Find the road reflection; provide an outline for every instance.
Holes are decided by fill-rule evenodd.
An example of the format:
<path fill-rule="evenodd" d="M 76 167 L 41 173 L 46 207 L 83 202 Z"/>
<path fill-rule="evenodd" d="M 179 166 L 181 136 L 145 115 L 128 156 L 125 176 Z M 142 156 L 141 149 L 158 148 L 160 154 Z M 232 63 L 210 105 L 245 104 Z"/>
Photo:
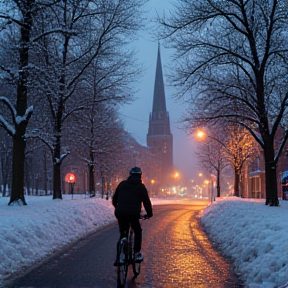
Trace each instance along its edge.
<path fill-rule="evenodd" d="M 135 282 L 129 282 L 129 287 L 136 287 L 171 288 L 175 287 L 179 288 L 183 287 L 208 288 L 231 288 L 242 287 L 232 269 L 230 264 L 214 249 L 198 222 L 198 213 L 206 206 L 196 205 L 168 205 L 166 206 L 155 206 L 154 216 L 149 223 L 143 223 L 143 243 L 144 257 L 145 261 L 142 265 L 142 270 L 140 275 Z"/>

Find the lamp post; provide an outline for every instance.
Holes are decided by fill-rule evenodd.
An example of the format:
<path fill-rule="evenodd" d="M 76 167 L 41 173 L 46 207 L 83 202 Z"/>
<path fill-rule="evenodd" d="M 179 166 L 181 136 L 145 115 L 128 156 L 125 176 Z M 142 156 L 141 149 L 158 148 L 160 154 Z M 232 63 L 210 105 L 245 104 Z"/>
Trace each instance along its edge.
<path fill-rule="evenodd" d="M 154 191 L 152 190 L 154 190 L 154 186 L 155 180 L 153 179 L 149 182 L 151 182 L 151 189 L 152 195 L 154 195 Z"/>
<path fill-rule="evenodd" d="M 65 180 L 65 181 L 69 183 L 69 187 L 70 193 L 72 194 L 72 198 L 73 200 L 74 189 L 74 185 L 76 181 L 76 175 L 73 173 L 68 173 L 67 175 L 66 173 Z"/>

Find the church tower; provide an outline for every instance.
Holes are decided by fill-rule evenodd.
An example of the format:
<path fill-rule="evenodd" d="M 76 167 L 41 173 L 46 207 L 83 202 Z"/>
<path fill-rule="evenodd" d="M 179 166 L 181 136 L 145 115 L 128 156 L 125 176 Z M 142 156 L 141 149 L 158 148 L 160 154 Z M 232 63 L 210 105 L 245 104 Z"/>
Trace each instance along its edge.
<path fill-rule="evenodd" d="M 155 158 L 154 159 L 157 167 L 153 167 L 153 171 L 155 168 L 155 177 L 159 184 L 159 188 L 168 185 L 169 179 L 171 175 L 173 167 L 173 137 L 170 130 L 170 123 L 169 114 L 166 109 L 166 104 L 164 84 L 162 69 L 160 50 L 160 46 L 158 43 L 158 49 L 156 69 L 153 102 L 152 113 L 150 113 L 149 122 L 149 127 L 147 137 L 147 146 L 151 148 Z"/>

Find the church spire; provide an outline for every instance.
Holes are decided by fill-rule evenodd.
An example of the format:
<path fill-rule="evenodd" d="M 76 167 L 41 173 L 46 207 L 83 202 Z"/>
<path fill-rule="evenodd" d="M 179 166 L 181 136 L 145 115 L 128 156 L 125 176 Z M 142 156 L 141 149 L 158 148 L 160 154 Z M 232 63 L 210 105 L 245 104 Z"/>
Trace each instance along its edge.
<path fill-rule="evenodd" d="M 158 43 L 158 48 L 156 68 L 154 88 L 153 102 L 152 113 L 150 113 L 149 121 L 149 125 L 147 137 L 147 146 L 150 147 L 155 159 L 154 175 L 157 185 L 166 185 L 168 184 L 173 167 L 173 137 L 170 130 L 170 125 L 169 114 L 166 108 L 166 103 L 161 59 L 160 50 L 160 46 Z"/>
<path fill-rule="evenodd" d="M 160 50 L 160 45 L 158 41 L 158 50 L 157 59 L 156 70 L 154 88 L 153 106 L 152 111 L 152 119 L 165 119 L 167 114 L 166 107 L 164 84 L 163 76 L 161 59 Z"/>

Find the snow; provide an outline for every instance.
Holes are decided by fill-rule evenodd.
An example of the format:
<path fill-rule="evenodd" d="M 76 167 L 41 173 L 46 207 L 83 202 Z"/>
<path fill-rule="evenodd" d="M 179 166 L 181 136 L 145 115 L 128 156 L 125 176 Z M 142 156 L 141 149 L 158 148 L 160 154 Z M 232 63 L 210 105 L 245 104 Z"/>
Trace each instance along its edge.
<path fill-rule="evenodd" d="M 64 195 L 64 200 L 52 200 L 50 196 L 26 196 L 27 206 L 20 206 L 16 204 L 12 206 L 7 205 L 9 199 L 5 197 L 0 197 L 0 241 L 1 245 L 0 256 L 0 288 L 1 282 L 16 272 L 22 271 L 44 258 L 51 255 L 68 244 L 114 221 L 114 211 L 111 201 L 98 198 L 84 198 L 84 195 L 72 198 L 71 195 Z M 265 206 L 264 200 L 241 199 L 234 197 L 220 198 L 206 207 L 199 217 L 211 239 L 220 246 L 226 256 L 234 260 L 236 270 L 241 276 L 245 283 L 247 288 L 264 288 L 287 287 L 288 283 L 288 201 L 281 201 L 280 207 Z M 168 203 L 175 202 L 175 200 L 164 200 L 151 198 L 153 205 L 162 205 Z"/>
<path fill-rule="evenodd" d="M 225 199 L 219 199 L 204 210 L 200 218 L 213 241 L 219 245 L 224 254 L 234 260 L 236 270 L 242 277 L 249 288 L 254 288 L 263 287 L 267 288 L 282 287 L 288 287 L 288 201 L 281 201 L 280 207 L 271 207 L 265 205 L 265 200 L 247 199 L 241 199 L 234 197 L 230 197 Z"/>

